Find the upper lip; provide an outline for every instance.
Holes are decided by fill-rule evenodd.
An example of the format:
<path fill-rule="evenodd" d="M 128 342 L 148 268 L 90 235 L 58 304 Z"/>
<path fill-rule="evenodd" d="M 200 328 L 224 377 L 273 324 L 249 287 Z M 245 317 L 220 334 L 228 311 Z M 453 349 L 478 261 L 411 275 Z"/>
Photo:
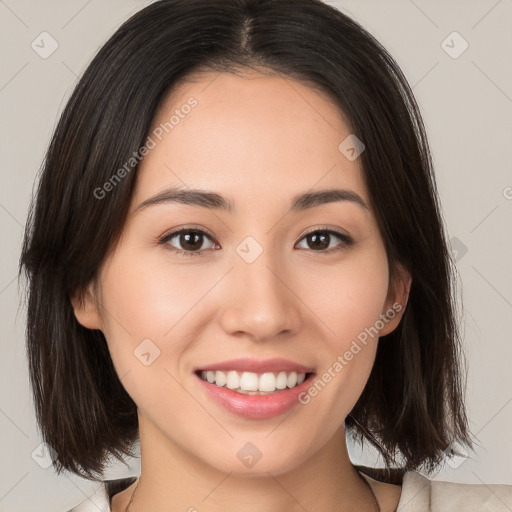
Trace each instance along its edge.
<path fill-rule="evenodd" d="M 308 373 L 314 372 L 313 368 L 282 358 L 275 358 L 263 360 L 248 358 L 239 358 L 226 361 L 222 361 L 204 366 L 198 367 L 195 370 L 196 372 L 201 370 L 205 371 L 212 370 L 226 371 L 231 370 L 245 372 L 243 371 L 258 373 L 283 371 L 287 372 Z"/>

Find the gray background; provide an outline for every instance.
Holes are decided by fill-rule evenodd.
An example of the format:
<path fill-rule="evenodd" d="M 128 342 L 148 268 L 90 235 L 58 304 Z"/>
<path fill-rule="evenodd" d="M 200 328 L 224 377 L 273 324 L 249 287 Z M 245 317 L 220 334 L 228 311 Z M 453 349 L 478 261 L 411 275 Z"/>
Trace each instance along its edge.
<path fill-rule="evenodd" d="M 512 245 L 510 233 L 512 205 L 511 141 L 512 109 L 512 75 L 509 62 L 512 48 L 512 0 L 444 1 L 408 0 L 380 1 L 342 0 L 329 2 L 357 20 L 385 45 L 401 66 L 417 97 L 428 130 L 446 222 L 456 255 L 464 306 L 464 345 L 469 367 L 467 396 L 471 428 L 480 445 L 474 454 L 449 460 L 442 470 L 430 478 L 471 483 L 512 483 L 512 373 L 510 369 L 512 350 L 509 322 L 512 317 Z M 0 253 L 1 360 L 0 413 L 1 448 L 0 467 L 0 511 L 64 511 L 90 496 L 98 484 L 40 467 L 44 464 L 29 390 L 24 341 L 25 314 L 15 280 L 22 233 L 34 180 L 56 121 L 79 76 L 99 48 L 127 17 L 149 3 L 135 0 L 55 0 L 40 2 L 33 0 L 0 0 L 2 64 L 0 71 L 1 148 L 0 219 L 2 246 Z M 139 473 L 138 458 L 113 467 L 105 476 L 113 479 Z M 380 464 L 373 451 L 349 446 L 355 463 Z M 45 55 L 55 43 L 41 32 L 48 32 L 59 46 L 50 56 Z M 467 41 L 469 47 L 458 56 Z"/>

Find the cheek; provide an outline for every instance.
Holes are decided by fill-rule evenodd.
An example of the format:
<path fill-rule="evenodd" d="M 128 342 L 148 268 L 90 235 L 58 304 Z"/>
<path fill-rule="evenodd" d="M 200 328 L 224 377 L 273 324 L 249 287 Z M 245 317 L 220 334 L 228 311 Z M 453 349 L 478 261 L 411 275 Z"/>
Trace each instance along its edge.
<path fill-rule="evenodd" d="M 164 258 L 154 259 L 144 258 L 134 252 L 120 251 L 102 270 L 102 283 L 103 329 L 114 365 L 125 389 L 142 411 L 159 411 L 160 415 L 167 415 L 176 407 L 184 411 L 187 406 L 187 397 L 175 377 L 179 378 L 175 369 L 190 338 L 183 331 L 189 318 L 187 314 L 205 293 L 208 287 L 206 282 L 199 286 L 199 279 L 195 279 L 192 271 L 184 267 L 183 271 L 172 270 Z M 164 406 L 172 395 L 172 409 Z"/>
<path fill-rule="evenodd" d="M 387 260 L 384 249 L 379 246 L 373 251 L 362 253 L 356 258 L 348 258 L 345 264 L 330 272 L 320 271 L 302 276 L 301 289 L 307 290 L 307 303 L 318 319 L 316 323 L 317 330 L 321 329 L 324 335 L 318 345 L 318 356 L 321 360 L 321 366 L 316 378 L 316 383 L 311 386 L 309 396 L 304 397 L 304 402 L 313 412 L 310 416 L 327 417 L 331 419 L 329 434 L 339 425 L 339 418 L 345 418 L 356 403 L 365 386 L 372 369 L 378 342 L 378 326 L 385 304 L 389 283 Z"/>
<path fill-rule="evenodd" d="M 304 272 L 298 282 L 303 300 L 323 324 L 332 349 L 341 350 L 362 332 L 375 325 L 384 307 L 388 290 L 389 279 L 386 256 L 384 252 L 379 250 L 374 252 L 362 253 L 330 268 L 318 267 L 313 271 Z"/>
<path fill-rule="evenodd" d="M 115 340 L 114 332 L 120 334 L 123 339 L 128 332 L 133 342 L 147 338 L 162 339 L 183 319 L 195 304 L 215 282 L 215 275 L 210 280 L 203 274 L 198 278 L 198 272 L 191 266 L 170 264 L 164 256 L 156 257 L 142 257 L 135 252 L 127 251 L 118 255 L 102 273 L 103 302 L 107 310 L 107 327 Z M 121 334 L 124 329 L 125 335 Z"/>

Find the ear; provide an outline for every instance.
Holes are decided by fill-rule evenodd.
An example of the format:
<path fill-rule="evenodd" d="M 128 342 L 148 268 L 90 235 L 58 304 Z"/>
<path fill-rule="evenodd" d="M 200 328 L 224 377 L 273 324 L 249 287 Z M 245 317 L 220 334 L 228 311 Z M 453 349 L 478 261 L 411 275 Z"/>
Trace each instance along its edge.
<path fill-rule="evenodd" d="M 380 331 L 379 336 L 383 336 L 392 332 L 398 326 L 406 308 L 412 281 L 410 274 L 402 265 L 398 264 L 394 278 L 389 282 L 388 292 L 382 313 L 387 319 L 384 326 Z"/>
<path fill-rule="evenodd" d="M 83 293 L 77 292 L 71 297 L 71 301 L 76 319 L 83 326 L 90 329 L 101 329 L 102 325 L 94 283 L 91 283 Z"/>

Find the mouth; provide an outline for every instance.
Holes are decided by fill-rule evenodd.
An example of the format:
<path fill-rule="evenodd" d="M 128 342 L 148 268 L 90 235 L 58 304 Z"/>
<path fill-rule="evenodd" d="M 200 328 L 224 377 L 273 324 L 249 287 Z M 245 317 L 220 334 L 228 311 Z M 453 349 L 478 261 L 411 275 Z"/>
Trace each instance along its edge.
<path fill-rule="evenodd" d="M 316 373 L 316 367 L 307 366 L 285 358 L 258 359 L 254 358 L 238 358 L 195 367 L 194 371 L 200 390 L 211 400 L 230 414 L 247 419 L 269 419 L 285 413 L 301 404 L 300 397 L 313 383 Z"/>
<path fill-rule="evenodd" d="M 195 373 L 200 379 L 220 388 L 225 388 L 237 393 L 247 395 L 265 395 L 276 394 L 291 389 L 296 388 L 316 374 L 313 372 L 297 372 L 293 371 L 265 372 L 258 373 L 246 371 L 228 370 L 196 370 Z"/>
<path fill-rule="evenodd" d="M 313 383 L 315 376 L 315 372 L 288 372 L 284 371 L 259 373 L 246 371 L 232 370 L 211 370 L 198 370 L 194 372 L 201 389 L 211 400 L 230 414 L 246 419 L 257 420 L 270 419 L 288 412 L 302 403 L 299 398 Z"/>

